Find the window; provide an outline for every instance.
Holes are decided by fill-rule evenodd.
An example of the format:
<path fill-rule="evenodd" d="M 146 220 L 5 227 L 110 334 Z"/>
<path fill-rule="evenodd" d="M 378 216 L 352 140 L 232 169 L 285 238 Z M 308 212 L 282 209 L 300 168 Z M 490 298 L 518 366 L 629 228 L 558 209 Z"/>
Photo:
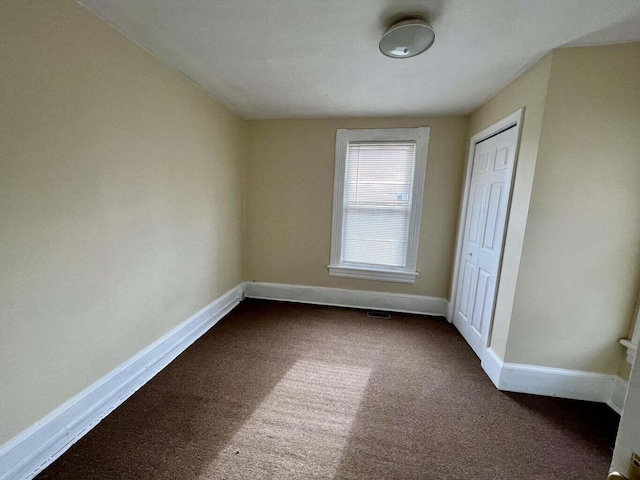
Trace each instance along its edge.
<path fill-rule="evenodd" d="M 337 130 L 331 257 L 329 275 L 336 276 L 409 283 L 415 283 L 417 254 L 429 135 L 430 129 L 426 127 L 406 129 L 364 130 Z"/>

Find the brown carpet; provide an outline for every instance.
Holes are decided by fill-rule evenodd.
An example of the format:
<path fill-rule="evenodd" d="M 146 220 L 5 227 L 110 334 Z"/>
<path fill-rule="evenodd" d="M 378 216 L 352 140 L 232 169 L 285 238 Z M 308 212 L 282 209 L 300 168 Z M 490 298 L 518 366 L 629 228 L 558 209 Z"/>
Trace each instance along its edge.
<path fill-rule="evenodd" d="M 394 313 L 392 320 L 370 319 L 363 311 L 247 300 L 37 477 L 41 479 L 524 479 L 605 479 L 617 426 L 617 416 L 603 405 L 518 394 L 507 394 L 497 391 L 481 369 L 479 361 L 452 325 L 441 319 Z"/>

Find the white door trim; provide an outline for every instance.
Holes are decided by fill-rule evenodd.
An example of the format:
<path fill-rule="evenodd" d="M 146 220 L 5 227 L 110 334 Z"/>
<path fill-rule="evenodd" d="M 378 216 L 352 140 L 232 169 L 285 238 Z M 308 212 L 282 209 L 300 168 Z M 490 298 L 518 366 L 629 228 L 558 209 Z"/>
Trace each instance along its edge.
<path fill-rule="evenodd" d="M 473 163 L 477 144 L 511 127 L 515 127 L 517 131 L 516 149 L 511 179 L 511 185 L 501 249 L 496 286 L 496 294 L 500 289 L 502 258 L 504 247 L 504 241 L 509 225 L 509 217 L 513 188 L 513 182 L 516 174 L 524 113 L 524 107 L 471 137 L 466 168 L 465 181 L 459 218 L 450 298 L 449 307 L 447 314 L 447 320 L 453 324 L 459 276 L 459 270 L 463 246 L 463 240 L 473 168 Z M 482 350 L 488 347 L 491 336 L 493 324 L 493 313 L 492 312 L 488 338 Z"/>

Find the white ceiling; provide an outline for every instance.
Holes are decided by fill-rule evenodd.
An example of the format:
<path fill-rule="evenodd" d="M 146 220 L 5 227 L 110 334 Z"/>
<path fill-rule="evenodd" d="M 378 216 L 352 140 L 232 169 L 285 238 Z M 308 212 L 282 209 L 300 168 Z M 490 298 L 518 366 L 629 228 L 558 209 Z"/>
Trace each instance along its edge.
<path fill-rule="evenodd" d="M 211 95 L 245 118 L 460 114 L 473 110 L 548 51 L 561 45 L 611 43 L 622 41 L 640 41 L 640 0 L 201 0 L 77 0 L 165 63 L 186 75 Z M 404 16 L 416 14 L 428 18 L 436 32 L 436 43 L 427 53 L 413 58 L 400 60 L 384 57 L 378 50 L 379 38 L 391 22 Z"/>

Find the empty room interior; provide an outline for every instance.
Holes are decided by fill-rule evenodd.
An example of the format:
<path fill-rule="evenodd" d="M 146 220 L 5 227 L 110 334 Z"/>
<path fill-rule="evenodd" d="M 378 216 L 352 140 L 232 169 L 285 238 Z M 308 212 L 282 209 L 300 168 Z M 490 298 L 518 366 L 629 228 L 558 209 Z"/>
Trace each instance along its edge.
<path fill-rule="evenodd" d="M 0 480 L 51 479 L 640 479 L 640 368 L 633 368 L 640 336 L 640 7 L 638 0 L 497 1 L 447 0 L 244 0 L 4 0 L 0 12 Z"/>

